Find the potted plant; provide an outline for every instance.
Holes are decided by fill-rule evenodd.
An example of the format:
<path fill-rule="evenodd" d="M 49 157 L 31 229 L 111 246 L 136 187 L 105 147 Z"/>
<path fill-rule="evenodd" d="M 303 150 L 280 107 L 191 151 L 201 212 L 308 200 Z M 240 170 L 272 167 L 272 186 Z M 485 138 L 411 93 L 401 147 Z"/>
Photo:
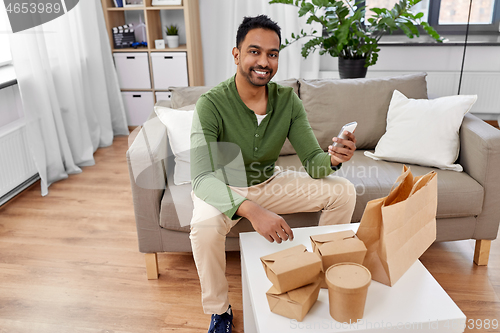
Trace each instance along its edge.
<path fill-rule="evenodd" d="M 179 45 L 178 26 L 173 24 L 169 26 L 166 26 L 166 33 L 167 43 L 169 48 L 177 48 Z"/>
<path fill-rule="evenodd" d="M 310 33 L 302 31 L 297 34 L 292 33 L 290 42 L 287 38 L 281 48 L 285 47 L 304 37 L 313 37 L 303 45 L 301 53 L 304 59 L 318 48 L 320 55 L 327 54 L 339 58 L 339 73 L 341 78 L 356 78 L 365 77 L 367 68 L 377 62 L 379 49 L 378 42 L 383 35 L 401 29 L 410 38 L 421 35 L 417 26 L 421 26 L 425 32 L 438 42 L 445 40 L 426 22 L 421 20 L 423 13 L 412 13 L 411 8 L 422 0 L 400 0 L 392 9 L 380 8 L 370 8 L 374 15 L 365 21 L 366 6 L 360 6 L 360 2 L 355 2 L 351 0 L 340 1 L 330 0 L 314 0 L 310 1 L 302 0 L 270 0 L 270 4 L 276 3 L 289 4 L 299 7 L 299 18 L 308 15 L 307 24 L 318 22 L 323 30 L 318 37 L 318 31 L 314 30 Z"/>

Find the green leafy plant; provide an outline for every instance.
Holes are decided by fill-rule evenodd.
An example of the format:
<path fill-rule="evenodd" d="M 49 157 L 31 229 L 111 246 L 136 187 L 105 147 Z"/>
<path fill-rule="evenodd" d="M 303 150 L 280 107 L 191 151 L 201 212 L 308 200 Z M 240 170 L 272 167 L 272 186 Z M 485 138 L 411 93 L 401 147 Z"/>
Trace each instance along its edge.
<path fill-rule="evenodd" d="M 178 26 L 173 24 L 169 26 L 166 26 L 166 34 L 170 36 L 173 36 L 178 35 Z"/>
<path fill-rule="evenodd" d="M 293 5 L 299 7 L 299 17 L 308 16 L 307 25 L 317 21 L 322 27 L 321 36 L 317 36 L 318 31 L 314 30 L 310 33 L 302 31 L 298 34 L 292 33 L 290 42 L 287 38 L 281 48 L 285 47 L 305 37 L 312 37 L 303 45 L 301 53 L 304 58 L 317 49 L 321 55 L 328 53 L 334 57 L 342 57 L 348 59 L 366 59 L 365 67 L 373 65 L 377 62 L 379 49 L 378 42 L 383 35 L 400 29 L 410 38 L 418 37 L 420 33 L 417 27 L 421 26 L 425 32 L 438 42 L 445 40 L 426 22 L 421 20 L 424 14 L 420 13 L 414 14 L 410 9 L 422 0 L 400 0 L 392 9 L 380 8 L 370 8 L 374 15 L 365 22 L 366 6 L 360 6 L 360 2 L 349 0 L 342 1 L 328 0 L 270 0 L 270 4 L 277 3 Z"/>

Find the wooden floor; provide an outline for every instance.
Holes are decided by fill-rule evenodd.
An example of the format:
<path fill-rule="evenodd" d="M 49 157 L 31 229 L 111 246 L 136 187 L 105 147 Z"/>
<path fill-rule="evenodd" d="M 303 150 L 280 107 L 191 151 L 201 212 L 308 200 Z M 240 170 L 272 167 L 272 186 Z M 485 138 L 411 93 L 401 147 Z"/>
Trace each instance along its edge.
<path fill-rule="evenodd" d="M 71 176 L 66 180 L 52 184 L 48 197 L 41 197 L 39 185 L 34 186 L 0 209 L 0 332 L 60 333 L 69 332 L 131 332 L 207 332 L 210 317 L 204 314 L 201 307 L 199 282 L 191 253 L 159 254 L 160 280 L 147 281 L 144 265 L 144 257 L 138 250 L 130 187 L 125 157 L 127 137 L 117 137 L 112 147 L 100 149 L 95 153 L 96 165 L 84 168 L 83 173 Z M 421 257 L 422 262 L 468 317 L 475 320 L 500 319 L 500 241 L 493 241 L 489 267 L 478 267 L 472 263 L 473 241 L 461 241 L 435 244 Z M 235 312 L 234 332 L 243 332 L 241 284 L 239 253 L 231 251 L 228 255 L 227 273 L 230 289 L 230 301 Z M 477 329 L 475 325 L 469 332 L 500 332 L 495 330 Z"/>
<path fill-rule="evenodd" d="M 489 124 L 498 129 L 499 127 L 498 121 L 494 120 L 486 120 L 485 122 Z"/>

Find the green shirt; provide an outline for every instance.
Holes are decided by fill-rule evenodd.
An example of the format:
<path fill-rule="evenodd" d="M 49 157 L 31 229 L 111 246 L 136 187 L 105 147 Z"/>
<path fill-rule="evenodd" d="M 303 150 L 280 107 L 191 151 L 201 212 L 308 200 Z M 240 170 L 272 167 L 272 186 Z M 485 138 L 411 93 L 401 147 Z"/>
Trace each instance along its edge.
<path fill-rule="evenodd" d="M 245 105 L 239 96 L 233 76 L 201 96 L 196 104 L 191 135 L 191 171 L 192 185 L 195 195 L 233 219 L 239 218 L 235 213 L 245 198 L 232 191 L 228 186 L 247 187 L 261 183 L 273 175 L 275 163 L 286 139 L 288 137 L 308 174 L 313 178 L 323 178 L 338 169 L 331 166 L 330 156 L 320 148 L 307 119 L 306 113 L 301 101 L 291 87 L 282 86 L 272 82 L 267 83 L 268 94 L 267 115 L 258 126 L 255 113 Z"/>

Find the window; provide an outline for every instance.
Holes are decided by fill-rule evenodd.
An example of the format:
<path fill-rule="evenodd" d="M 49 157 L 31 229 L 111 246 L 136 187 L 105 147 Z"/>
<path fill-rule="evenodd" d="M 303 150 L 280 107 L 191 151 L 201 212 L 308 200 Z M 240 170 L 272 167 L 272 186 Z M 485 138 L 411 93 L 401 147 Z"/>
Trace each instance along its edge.
<path fill-rule="evenodd" d="M 429 8 L 429 24 L 435 27 L 438 32 L 464 32 L 468 17 L 470 1 L 442 0 L 431 1 Z M 470 23 L 470 32 L 499 32 L 500 14 L 500 0 L 472 0 Z"/>
<path fill-rule="evenodd" d="M 425 20 L 439 32 L 460 33 L 464 32 L 468 17 L 470 0 L 464 0 L 460 1 L 454 0 L 423 0 L 412 9 L 416 12 L 424 12 L 423 20 Z M 472 0 L 471 16 L 470 21 L 470 31 L 475 32 L 494 32 L 498 33 L 500 28 L 500 0 Z M 365 4 L 367 8 L 367 15 L 374 13 L 368 10 L 374 7 L 392 8 L 399 0 L 365 0 Z"/>
<path fill-rule="evenodd" d="M 394 5 L 400 1 L 398 0 L 366 0 L 365 3 L 366 7 L 367 18 L 371 17 L 374 13 L 368 9 L 375 7 L 382 8 L 393 8 Z M 414 6 L 412 10 L 415 12 L 423 12 L 424 14 L 423 21 L 427 21 L 428 17 L 428 10 L 429 0 L 422 0 L 421 2 Z"/>
<path fill-rule="evenodd" d="M 467 1 L 459 5 L 455 4 L 450 0 L 442 0 L 441 2 L 438 23 L 441 24 L 466 24 L 468 19 L 469 5 L 471 4 Z M 472 3 L 470 23 L 473 24 L 489 24 L 493 23 L 493 18 L 494 0 L 477 0 Z"/>
<path fill-rule="evenodd" d="M 12 61 L 10 46 L 9 41 L 9 33 L 12 31 L 9 29 L 10 25 L 5 8 L 2 1 L 0 4 L 0 66 L 6 65 L 11 63 Z"/>

